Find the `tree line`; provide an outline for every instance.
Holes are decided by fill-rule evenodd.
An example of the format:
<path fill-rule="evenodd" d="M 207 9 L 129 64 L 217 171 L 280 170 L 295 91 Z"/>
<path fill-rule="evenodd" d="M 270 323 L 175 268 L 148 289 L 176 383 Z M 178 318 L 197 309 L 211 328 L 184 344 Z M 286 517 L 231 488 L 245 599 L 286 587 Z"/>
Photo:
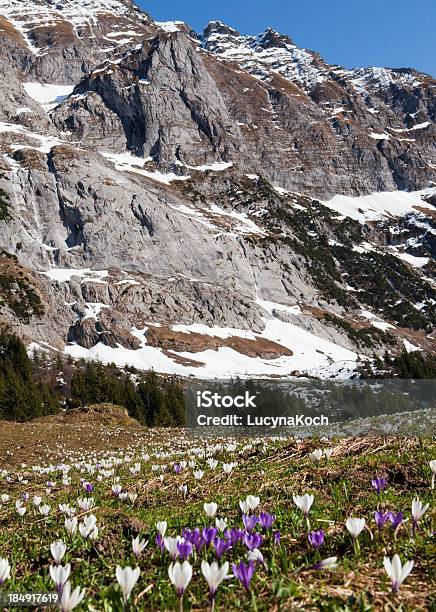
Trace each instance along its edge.
<path fill-rule="evenodd" d="M 0 332 L 0 419 L 17 421 L 21 422 L 56 413 L 63 409 L 69 409 L 99 403 L 111 403 L 126 407 L 130 417 L 147 426 L 180 426 L 184 424 L 184 390 L 178 377 L 161 377 L 153 371 L 140 372 L 132 368 L 120 369 L 113 364 L 105 365 L 99 362 L 82 360 L 76 361 L 59 355 L 55 358 L 40 352 L 35 352 L 29 356 L 21 339 L 5 327 Z"/>

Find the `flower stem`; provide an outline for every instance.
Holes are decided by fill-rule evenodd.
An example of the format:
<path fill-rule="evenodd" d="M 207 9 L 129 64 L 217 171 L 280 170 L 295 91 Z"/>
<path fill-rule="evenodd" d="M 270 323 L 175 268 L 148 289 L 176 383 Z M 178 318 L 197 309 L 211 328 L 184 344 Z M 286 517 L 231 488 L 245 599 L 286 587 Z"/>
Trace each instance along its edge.
<path fill-rule="evenodd" d="M 359 556 L 360 552 L 360 545 L 357 537 L 353 539 L 353 543 L 354 551 L 356 557 Z"/>

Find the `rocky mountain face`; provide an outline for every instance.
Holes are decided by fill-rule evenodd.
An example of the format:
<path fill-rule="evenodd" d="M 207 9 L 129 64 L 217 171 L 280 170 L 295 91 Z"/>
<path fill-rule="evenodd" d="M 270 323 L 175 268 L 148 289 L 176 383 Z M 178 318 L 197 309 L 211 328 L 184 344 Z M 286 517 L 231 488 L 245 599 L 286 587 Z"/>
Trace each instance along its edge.
<path fill-rule="evenodd" d="M 200 36 L 180 22 L 158 23 L 127 0 L 0 1 L 0 71 L 5 85 L 0 92 L 0 318 L 12 325 L 32 346 L 193 376 L 221 376 L 231 374 L 349 376 L 359 358 L 408 349 L 434 351 L 435 273 L 435 80 L 411 69 L 365 68 L 350 70 L 327 64 L 317 53 L 296 47 L 291 38 L 268 29 L 259 36 L 243 36 L 222 22 L 211 22 Z"/>

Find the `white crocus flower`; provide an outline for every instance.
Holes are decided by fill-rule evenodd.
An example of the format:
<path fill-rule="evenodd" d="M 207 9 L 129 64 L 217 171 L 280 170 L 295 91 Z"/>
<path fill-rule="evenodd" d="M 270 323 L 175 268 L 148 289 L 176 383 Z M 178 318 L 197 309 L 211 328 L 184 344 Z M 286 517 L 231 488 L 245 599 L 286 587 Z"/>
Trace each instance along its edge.
<path fill-rule="evenodd" d="M 365 527 L 365 518 L 355 518 L 349 517 L 346 522 L 346 527 L 351 536 L 354 540 L 358 538 L 359 534 L 362 532 Z"/>
<path fill-rule="evenodd" d="M 354 551 L 356 556 L 360 553 L 360 545 L 358 539 L 359 534 L 362 532 L 365 527 L 365 518 L 355 518 L 349 517 L 346 521 L 346 527 L 352 538 Z"/>
<path fill-rule="evenodd" d="M 63 587 L 62 594 L 60 602 L 60 606 L 61 612 L 70 612 L 76 607 L 80 604 L 83 599 L 85 594 L 85 589 L 81 590 L 79 586 L 71 592 L 71 585 L 68 580 Z"/>
<path fill-rule="evenodd" d="M 82 511 L 86 512 L 87 511 L 91 510 L 94 506 L 94 500 L 91 496 L 91 498 L 78 498 L 77 501 L 78 505 Z"/>
<path fill-rule="evenodd" d="M 11 497 L 7 494 L 2 494 L 1 497 L 1 503 L 4 504 L 8 502 L 10 498 Z"/>
<path fill-rule="evenodd" d="M 320 461 L 323 455 L 323 451 L 321 449 L 317 449 L 310 453 L 310 457 L 314 460 L 316 461 Z"/>
<path fill-rule="evenodd" d="M 223 463 L 223 470 L 225 474 L 230 475 L 234 467 L 234 464 L 232 463 Z"/>
<path fill-rule="evenodd" d="M 227 520 L 223 518 L 216 518 L 215 523 L 217 529 L 221 532 L 223 532 L 227 527 Z"/>
<path fill-rule="evenodd" d="M 74 518 L 66 518 L 64 524 L 65 528 L 69 536 L 74 536 L 77 531 L 78 521 L 76 517 L 72 517 Z"/>
<path fill-rule="evenodd" d="M 429 465 L 432 472 L 431 488 L 433 489 L 435 488 L 436 472 L 436 459 L 429 461 Z"/>
<path fill-rule="evenodd" d="M 193 472 L 195 480 L 200 480 L 202 479 L 204 475 L 204 471 L 202 470 L 198 470 Z"/>
<path fill-rule="evenodd" d="M 413 523 L 416 525 L 428 509 L 429 507 L 429 503 L 428 503 L 424 505 L 419 498 L 415 498 L 412 502 L 412 515 Z"/>
<path fill-rule="evenodd" d="M 34 506 L 37 507 L 41 504 L 42 500 L 42 497 L 38 496 L 34 496 L 32 501 Z"/>
<path fill-rule="evenodd" d="M 61 540 L 56 540 L 58 541 L 53 542 L 50 546 L 51 553 L 55 563 L 59 565 L 66 551 L 66 547 L 65 543 Z"/>
<path fill-rule="evenodd" d="M 180 562 L 173 563 L 169 566 L 168 571 L 169 578 L 176 590 L 177 595 L 181 598 L 191 580 L 192 576 L 192 567 L 188 561 L 184 561 L 181 565 Z"/>
<path fill-rule="evenodd" d="M 247 553 L 247 558 L 249 561 L 253 561 L 257 562 L 264 563 L 264 559 L 263 555 L 260 550 L 256 548 L 257 549 L 249 550 Z"/>
<path fill-rule="evenodd" d="M 98 535 L 98 529 L 96 525 L 97 520 L 94 514 L 86 516 L 83 522 L 79 524 L 79 531 L 81 535 L 85 538 L 96 539 Z"/>
<path fill-rule="evenodd" d="M 122 592 L 123 598 L 123 603 L 126 604 L 130 597 L 132 590 L 136 583 L 139 577 L 140 573 L 140 568 L 136 566 L 135 570 L 130 567 L 121 568 L 121 566 L 117 565 L 116 570 L 116 578 L 120 586 Z"/>
<path fill-rule="evenodd" d="M 314 496 L 306 493 L 302 496 L 294 495 L 293 500 L 297 507 L 301 510 L 305 517 L 309 516 L 308 515 L 314 500 Z"/>
<path fill-rule="evenodd" d="M 164 545 L 167 550 L 169 553 L 172 560 L 175 560 L 179 555 L 177 544 L 182 542 L 185 540 L 180 536 L 179 535 L 175 537 L 170 537 L 164 538 Z"/>
<path fill-rule="evenodd" d="M 213 518 L 217 512 L 218 506 L 215 502 L 211 502 L 209 503 L 204 503 L 203 507 L 206 514 L 208 518 Z"/>
<path fill-rule="evenodd" d="M 337 557 L 329 557 L 318 562 L 314 567 L 319 570 L 330 569 L 335 569 L 337 566 Z"/>
<path fill-rule="evenodd" d="M 329 461 L 334 450 L 333 448 L 327 448 L 323 451 L 324 453 L 325 458 L 326 456 L 327 461 Z"/>
<path fill-rule="evenodd" d="M 64 585 L 69 578 L 71 571 L 71 567 L 69 563 L 65 566 L 57 565 L 50 565 L 49 572 L 50 572 L 50 576 L 57 590 L 61 591 Z"/>
<path fill-rule="evenodd" d="M 240 500 L 239 503 L 240 508 L 243 514 L 248 514 L 250 510 L 250 509 L 246 501 L 247 500 Z"/>
<path fill-rule="evenodd" d="M 156 528 L 162 537 L 164 537 L 167 529 L 167 521 L 160 521 L 156 523 Z"/>
<path fill-rule="evenodd" d="M 136 538 L 132 539 L 132 548 L 133 552 L 136 557 L 139 557 L 146 547 L 149 541 L 144 539 L 140 540 L 138 535 Z"/>
<path fill-rule="evenodd" d="M 256 496 L 252 495 L 248 495 L 246 499 L 246 503 L 249 509 L 251 510 L 255 510 L 260 503 L 260 498 Z"/>
<path fill-rule="evenodd" d="M 0 558 L 0 585 L 3 585 L 5 581 L 9 579 L 10 575 L 10 570 L 11 570 L 9 562 L 7 558 Z"/>
<path fill-rule="evenodd" d="M 225 580 L 228 575 L 229 567 L 229 563 L 225 562 L 220 568 L 217 562 L 215 561 L 210 564 L 204 560 L 203 560 L 201 564 L 201 570 L 208 584 L 210 597 L 213 599 L 215 597 L 218 587 L 223 580 Z"/>
<path fill-rule="evenodd" d="M 395 594 L 399 590 L 402 584 L 412 570 L 414 563 L 413 561 L 407 561 L 402 565 L 400 558 L 396 553 L 391 560 L 387 557 L 384 558 L 384 567 L 387 573 L 391 580 L 392 590 Z"/>
<path fill-rule="evenodd" d="M 51 506 L 47 504 L 43 504 L 38 507 L 40 514 L 47 517 L 51 509 Z"/>

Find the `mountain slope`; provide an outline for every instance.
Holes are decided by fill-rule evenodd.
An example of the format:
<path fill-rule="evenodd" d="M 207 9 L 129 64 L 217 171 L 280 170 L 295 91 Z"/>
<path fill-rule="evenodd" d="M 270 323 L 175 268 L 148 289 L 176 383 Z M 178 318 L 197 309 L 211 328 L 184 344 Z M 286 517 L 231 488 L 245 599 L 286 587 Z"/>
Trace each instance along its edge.
<path fill-rule="evenodd" d="M 97 355 L 105 359 L 189 375 L 313 373 L 317 375 L 350 375 L 359 356 L 417 348 L 434 351 L 435 304 L 434 277 L 435 232 L 434 79 L 415 71 L 372 68 L 349 70 L 326 64 L 318 54 L 297 47 L 290 38 L 269 29 L 259 36 L 243 36 L 221 22 L 212 22 L 200 36 L 183 23 L 158 24 L 128 1 L 73 0 L 57 5 L 45 0 L 25 4 L 0 0 L 5 45 L 0 48 L 0 69 L 9 86 L 0 93 L 0 206 L 1 248 L 0 314 L 29 341 L 80 356 Z M 40 298 L 43 308 L 23 318 L 16 303 L 21 275 Z"/>

